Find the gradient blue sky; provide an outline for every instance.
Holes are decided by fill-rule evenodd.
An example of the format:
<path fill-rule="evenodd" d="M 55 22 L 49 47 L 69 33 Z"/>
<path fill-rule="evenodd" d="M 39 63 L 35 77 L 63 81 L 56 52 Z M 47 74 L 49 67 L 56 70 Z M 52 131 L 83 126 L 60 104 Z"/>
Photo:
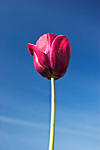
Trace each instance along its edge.
<path fill-rule="evenodd" d="M 49 138 L 50 112 L 50 81 L 40 76 L 35 70 L 33 64 L 33 60 L 27 49 L 27 43 L 35 43 L 38 38 L 43 34 L 49 32 L 57 35 L 62 34 L 66 35 L 71 44 L 71 59 L 68 71 L 64 77 L 56 81 L 56 121 L 55 144 L 55 150 L 100 150 L 100 92 L 99 94 L 100 86 L 99 73 L 100 45 L 100 21 L 99 23 L 100 15 L 100 1 L 96 0 L 54 0 L 49 1 L 45 0 L 0 0 L 0 71 L 0 142 L 0 150 L 48 150 Z"/>

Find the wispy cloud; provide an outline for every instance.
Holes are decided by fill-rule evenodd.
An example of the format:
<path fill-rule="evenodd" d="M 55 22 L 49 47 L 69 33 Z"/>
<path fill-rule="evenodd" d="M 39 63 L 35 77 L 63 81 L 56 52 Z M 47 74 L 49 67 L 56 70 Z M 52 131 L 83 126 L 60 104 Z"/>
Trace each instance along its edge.
<path fill-rule="evenodd" d="M 73 129 L 69 129 L 65 128 L 57 127 L 57 131 L 65 133 L 76 134 L 76 135 L 85 136 L 93 138 L 100 139 L 99 133 L 100 133 L 99 131 L 98 133 L 90 132 L 90 129 L 89 131 L 85 131 L 76 129 L 77 130 Z"/>
<path fill-rule="evenodd" d="M 24 126 L 30 127 L 37 128 L 47 129 L 48 127 L 45 125 L 38 123 L 31 122 L 17 119 L 12 118 L 3 116 L 0 116 L 0 121 L 2 122 L 14 124 Z"/>
<path fill-rule="evenodd" d="M 84 127 L 84 126 L 80 127 L 79 131 L 78 129 L 66 128 L 68 127 L 64 128 L 66 127 L 60 127 L 56 126 L 56 131 L 66 133 L 74 134 L 83 136 L 87 136 L 92 138 L 96 138 L 98 139 L 100 138 L 99 133 L 100 135 L 100 131 L 95 128 L 94 127 L 92 132 L 92 128 L 87 127 L 88 130 L 85 130 L 86 128 L 86 126 L 84 130 Z M 34 122 L 26 121 L 12 118 L 4 116 L 0 116 L 0 122 L 8 123 L 17 125 L 29 127 L 36 128 L 41 128 L 43 130 L 47 130 L 49 129 L 48 125 Z"/>

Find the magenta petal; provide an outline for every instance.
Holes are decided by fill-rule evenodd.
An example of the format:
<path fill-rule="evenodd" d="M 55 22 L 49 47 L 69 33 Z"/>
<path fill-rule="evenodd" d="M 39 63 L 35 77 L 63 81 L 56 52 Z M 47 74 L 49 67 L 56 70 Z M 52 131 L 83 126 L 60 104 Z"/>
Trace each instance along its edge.
<path fill-rule="evenodd" d="M 67 36 L 60 35 L 58 36 L 54 39 L 54 40 L 52 44 L 51 50 L 50 61 L 52 71 L 55 77 L 55 79 L 57 79 L 63 76 L 66 72 L 67 68 L 69 64 L 71 50 L 69 41 L 68 40 L 66 37 Z"/>
<path fill-rule="evenodd" d="M 34 66 L 38 73 L 39 73 L 44 77 L 48 78 L 49 79 L 51 75 L 50 68 L 49 70 L 50 66 L 49 65 L 48 66 L 49 62 L 48 58 L 44 53 L 40 51 L 41 50 L 34 45 L 32 44 L 27 44 L 28 48 L 28 49 L 30 53 L 33 57 Z"/>
<path fill-rule="evenodd" d="M 27 45 L 29 53 L 33 56 L 34 52 L 37 52 L 38 51 L 36 46 L 34 44 L 30 44 L 28 43 Z"/>
<path fill-rule="evenodd" d="M 42 35 L 37 41 L 36 44 L 37 48 L 38 46 L 40 50 L 46 54 L 48 54 L 50 51 L 50 47 L 52 43 L 52 42 L 56 36 L 57 35 L 51 34 L 53 33 L 50 33 Z"/>
<path fill-rule="evenodd" d="M 51 47 L 53 41 L 56 37 L 56 35 L 51 33 L 48 33 L 47 36 L 50 47 Z"/>

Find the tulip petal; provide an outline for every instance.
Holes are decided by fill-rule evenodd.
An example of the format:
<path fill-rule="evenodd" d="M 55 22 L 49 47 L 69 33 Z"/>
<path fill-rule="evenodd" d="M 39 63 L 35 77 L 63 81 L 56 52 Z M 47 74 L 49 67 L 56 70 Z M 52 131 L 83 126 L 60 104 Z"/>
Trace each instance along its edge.
<path fill-rule="evenodd" d="M 33 57 L 34 66 L 38 73 L 40 73 L 43 77 L 50 78 L 51 74 L 50 69 L 49 60 L 46 54 L 44 53 L 38 48 L 34 45 L 32 44 L 27 44 L 28 50 Z"/>
<path fill-rule="evenodd" d="M 34 52 L 38 51 L 35 45 L 33 44 L 28 43 L 27 46 L 29 52 L 33 57 Z"/>
<path fill-rule="evenodd" d="M 71 50 L 69 41 L 68 40 L 66 37 L 67 36 L 60 35 L 58 36 L 54 39 L 54 40 L 52 44 L 50 58 L 50 62 L 52 71 L 55 77 L 55 79 L 57 79 L 63 76 L 66 72 L 67 68 L 69 64 Z"/>
<path fill-rule="evenodd" d="M 39 47 L 40 50 L 46 54 L 48 54 L 50 51 L 50 47 L 52 43 L 52 42 L 55 38 L 57 36 L 51 33 L 47 33 L 49 34 L 45 34 L 40 37 L 36 43 L 36 46 Z"/>

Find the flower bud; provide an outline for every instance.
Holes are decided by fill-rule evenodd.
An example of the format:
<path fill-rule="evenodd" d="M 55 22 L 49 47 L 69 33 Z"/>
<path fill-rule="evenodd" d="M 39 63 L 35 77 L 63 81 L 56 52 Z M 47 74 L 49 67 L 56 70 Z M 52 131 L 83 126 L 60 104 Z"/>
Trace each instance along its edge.
<path fill-rule="evenodd" d="M 27 44 L 28 50 L 33 57 L 33 60 L 34 66 L 38 73 L 50 80 L 51 78 L 52 75 L 56 81 L 58 79 L 62 77 L 63 77 L 67 70 L 69 64 L 71 51 L 70 44 L 66 36 L 62 35 L 57 36 L 53 34 L 50 33 L 42 35 L 38 40 L 37 39 L 36 45 L 32 44 Z"/>

